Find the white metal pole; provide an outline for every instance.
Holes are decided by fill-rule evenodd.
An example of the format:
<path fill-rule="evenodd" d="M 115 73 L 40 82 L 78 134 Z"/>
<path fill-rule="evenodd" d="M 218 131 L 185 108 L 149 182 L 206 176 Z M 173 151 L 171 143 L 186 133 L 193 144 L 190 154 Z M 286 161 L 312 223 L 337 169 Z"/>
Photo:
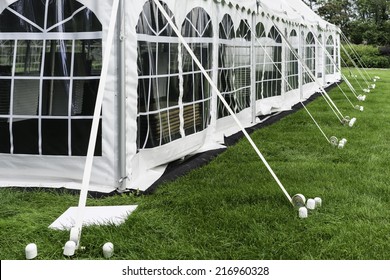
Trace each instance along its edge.
<path fill-rule="evenodd" d="M 127 177 L 126 160 L 126 65 L 126 53 L 125 49 L 126 47 L 125 40 L 126 36 L 125 21 L 125 0 L 120 0 L 120 4 L 119 8 L 121 21 L 120 25 L 121 24 L 119 32 L 120 39 L 119 50 L 120 56 L 118 59 L 120 70 L 120 80 L 119 85 L 120 89 L 119 94 L 120 98 L 119 111 L 119 164 L 119 169 L 121 181 L 120 190 L 125 190 L 126 188 Z"/>

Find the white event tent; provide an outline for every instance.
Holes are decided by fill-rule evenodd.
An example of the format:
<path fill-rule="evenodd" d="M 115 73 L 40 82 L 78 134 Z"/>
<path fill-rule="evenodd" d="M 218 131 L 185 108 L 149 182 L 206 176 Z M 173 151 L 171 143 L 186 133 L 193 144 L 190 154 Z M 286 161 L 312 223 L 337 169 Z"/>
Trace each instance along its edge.
<path fill-rule="evenodd" d="M 113 0 L 0 0 L 0 186 L 64 187 L 80 190 L 99 84 L 104 76 L 104 94 L 89 190 L 105 192 L 130 189 L 146 190 L 163 173 L 168 163 L 189 155 L 218 148 L 224 145 L 224 137 L 239 131 L 228 112 L 176 34 L 153 0 L 121 0 L 117 14 L 112 13 Z M 240 121 L 247 128 L 259 122 L 258 117 L 286 110 L 341 79 L 340 66 L 340 35 L 339 28 L 323 20 L 299 0 L 167 0 L 159 1 L 175 25 Z M 112 46 L 108 60 L 104 55 L 108 45 Z M 109 28 L 111 21 L 115 21 L 114 28 Z M 108 39 L 111 32 L 112 42 Z"/>

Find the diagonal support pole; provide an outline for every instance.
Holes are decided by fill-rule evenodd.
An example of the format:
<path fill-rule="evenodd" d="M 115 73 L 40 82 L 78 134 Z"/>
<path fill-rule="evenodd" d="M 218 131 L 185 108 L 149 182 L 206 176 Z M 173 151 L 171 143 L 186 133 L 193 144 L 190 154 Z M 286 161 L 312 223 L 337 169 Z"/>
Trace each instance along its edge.
<path fill-rule="evenodd" d="M 84 169 L 82 184 L 79 200 L 75 227 L 71 229 L 70 236 L 70 240 L 75 242 L 77 248 L 79 248 L 81 236 L 83 220 L 84 219 L 87 196 L 89 188 L 96 143 L 103 101 L 110 57 L 112 47 L 119 4 L 119 0 L 113 0 L 112 8 L 110 17 L 110 21 L 103 60 L 102 64 L 101 77 L 99 84 L 93 118 L 87 153 L 86 161 Z"/>
<path fill-rule="evenodd" d="M 276 182 L 290 203 L 293 205 L 292 199 L 273 170 L 264 157 L 256 145 L 235 114 L 227 102 L 224 98 L 211 78 L 205 70 L 203 66 L 197 58 L 193 51 L 184 38 L 158 0 L 153 0 L 156 5 L 162 14 L 168 22 L 178 37 L 180 41 L 186 49 L 209 83 L 212 88 L 231 115 L 238 126 L 251 145 Z"/>

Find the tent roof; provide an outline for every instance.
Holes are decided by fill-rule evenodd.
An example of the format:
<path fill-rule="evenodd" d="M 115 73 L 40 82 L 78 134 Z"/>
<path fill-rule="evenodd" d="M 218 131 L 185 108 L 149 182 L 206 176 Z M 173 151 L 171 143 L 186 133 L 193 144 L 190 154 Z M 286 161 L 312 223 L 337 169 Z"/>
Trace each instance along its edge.
<path fill-rule="evenodd" d="M 251 12 L 253 12 L 257 11 L 257 5 L 256 0 L 213 0 L 217 2 L 223 3 L 234 6 L 237 8 L 240 8 L 245 9 Z"/>
<path fill-rule="evenodd" d="M 217 2 L 235 6 L 235 7 L 239 9 L 244 9 L 250 12 L 257 12 L 257 3 L 259 3 L 260 10 L 267 13 L 272 13 L 272 14 L 285 19 L 291 21 L 299 23 L 317 25 L 323 28 L 328 28 L 330 27 L 334 29 L 337 27 L 324 20 L 312 10 L 301 0 L 213 0 Z"/>

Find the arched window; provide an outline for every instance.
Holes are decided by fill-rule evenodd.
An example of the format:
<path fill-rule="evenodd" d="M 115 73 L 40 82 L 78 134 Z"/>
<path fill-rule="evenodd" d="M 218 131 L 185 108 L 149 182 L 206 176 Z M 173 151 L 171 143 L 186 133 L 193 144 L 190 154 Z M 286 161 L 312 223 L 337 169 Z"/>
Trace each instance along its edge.
<path fill-rule="evenodd" d="M 250 106 L 251 70 L 251 30 L 249 24 L 246 20 L 241 20 L 238 28 L 236 34 L 234 49 L 234 85 L 235 89 L 234 98 L 234 111 L 237 113 Z"/>
<path fill-rule="evenodd" d="M 7 7 L 0 15 L 0 152 L 14 154 L 57 155 L 77 156 L 86 155 L 102 64 L 102 25 L 90 9 L 75 0 L 19 0 Z M 94 155 L 101 155 L 101 126 Z"/>
<path fill-rule="evenodd" d="M 203 130 L 208 126 L 210 118 L 210 102 L 211 96 L 209 83 L 196 65 L 189 53 L 183 48 L 182 54 L 183 68 L 183 106 L 184 132 L 186 136 Z M 192 50 L 208 74 L 211 75 L 212 71 L 212 54 L 213 32 L 211 18 L 204 9 L 199 7 L 193 9 L 186 17 L 182 26 L 182 36 L 186 38 Z"/>
<path fill-rule="evenodd" d="M 233 22 L 230 15 L 226 14 L 223 18 L 219 25 L 219 37 L 220 41 L 219 46 L 218 69 L 218 87 L 220 91 L 231 108 L 235 108 L 235 102 L 234 93 L 235 89 L 233 75 L 234 77 L 234 44 L 233 40 L 235 37 L 235 31 Z M 228 111 L 220 100 L 218 98 L 218 119 L 229 115 Z"/>
<path fill-rule="evenodd" d="M 256 80 L 255 79 L 256 96 L 256 100 L 264 98 L 263 85 L 263 81 L 265 77 L 265 66 L 270 59 L 270 57 L 266 54 L 271 53 L 271 50 L 267 50 L 267 44 L 265 39 L 267 36 L 263 23 L 259 22 L 256 26 L 256 33 L 255 50 Z"/>
<path fill-rule="evenodd" d="M 305 41 L 304 52 L 304 60 L 306 65 L 312 74 L 312 75 L 310 75 L 305 69 L 304 74 L 304 78 L 303 83 L 305 84 L 309 83 L 313 81 L 312 77 L 313 74 L 314 78 L 316 74 L 315 66 L 316 68 L 316 47 L 314 35 L 310 32 L 309 32 L 306 37 Z"/>
<path fill-rule="evenodd" d="M 181 137 L 180 129 L 179 104 L 179 100 L 180 92 L 179 88 L 178 39 L 171 27 L 159 10 L 153 1 L 149 1 L 144 4 L 142 13 L 140 14 L 136 28 L 138 39 L 138 57 L 137 61 L 138 71 L 138 110 L 137 123 L 138 127 L 137 144 L 137 150 L 159 146 L 168 143 Z M 161 2 L 165 10 L 175 22 L 174 16 L 165 3 Z"/>
<path fill-rule="evenodd" d="M 263 94 L 264 98 L 276 96 L 281 95 L 281 77 L 282 55 L 282 39 L 280 34 L 278 30 L 274 27 L 272 27 L 267 37 L 273 40 L 269 42 L 267 50 L 267 56 L 270 60 L 267 61 L 264 66 L 265 70 L 264 72 L 263 87 Z"/>
<path fill-rule="evenodd" d="M 326 60 L 326 74 L 334 74 L 335 72 L 335 67 L 334 63 L 335 57 L 334 43 L 333 36 L 329 36 L 326 42 L 326 50 L 331 57 L 330 59 L 327 55 Z"/>
<path fill-rule="evenodd" d="M 294 53 L 293 51 L 294 49 L 295 53 L 298 53 L 299 43 L 298 39 L 298 35 L 296 31 L 292 30 L 289 35 L 289 39 L 290 43 L 293 48 L 293 50 L 289 50 L 287 52 L 287 58 L 286 65 L 287 63 L 286 75 L 287 83 L 286 87 L 286 91 L 295 90 L 293 89 L 298 89 L 299 86 L 298 59 Z"/>

